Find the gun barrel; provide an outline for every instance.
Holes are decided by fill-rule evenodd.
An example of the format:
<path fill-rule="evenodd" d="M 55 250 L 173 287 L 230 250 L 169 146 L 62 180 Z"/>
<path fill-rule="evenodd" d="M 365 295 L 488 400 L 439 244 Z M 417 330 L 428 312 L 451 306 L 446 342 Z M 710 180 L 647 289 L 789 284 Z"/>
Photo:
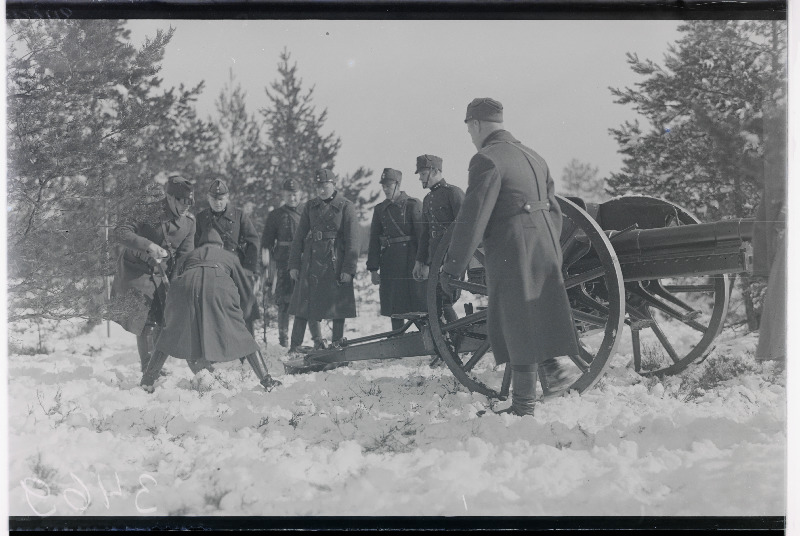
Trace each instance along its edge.
<path fill-rule="evenodd" d="M 738 219 L 715 222 L 651 229 L 634 229 L 610 238 L 618 258 L 626 281 L 678 276 L 707 275 L 742 272 L 750 270 L 752 259 L 750 244 L 753 233 L 753 219 Z"/>

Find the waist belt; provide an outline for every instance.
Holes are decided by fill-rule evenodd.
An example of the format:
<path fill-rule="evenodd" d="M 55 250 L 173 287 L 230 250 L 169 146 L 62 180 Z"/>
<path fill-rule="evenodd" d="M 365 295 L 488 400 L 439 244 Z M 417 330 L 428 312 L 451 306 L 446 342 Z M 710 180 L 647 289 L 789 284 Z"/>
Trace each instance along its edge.
<path fill-rule="evenodd" d="M 219 264 L 208 261 L 198 261 L 196 262 L 188 262 L 184 265 L 183 270 L 184 272 L 191 269 L 204 267 L 215 268 L 219 268 Z"/>
<path fill-rule="evenodd" d="M 292 242 L 293 241 L 277 241 L 277 245 L 278 247 L 283 246 L 291 246 Z"/>
<path fill-rule="evenodd" d="M 402 236 L 394 237 L 390 238 L 386 237 L 381 237 L 381 241 L 383 241 L 388 244 L 397 243 L 407 242 L 411 240 L 411 236 L 404 235 Z"/>
<path fill-rule="evenodd" d="M 550 211 L 550 203 L 547 201 L 530 201 L 525 204 L 522 208 L 524 211 L 530 213 L 536 211 Z"/>
<path fill-rule="evenodd" d="M 314 231 L 313 230 L 309 233 L 312 240 L 318 241 L 328 239 L 335 239 L 338 233 L 335 231 L 332 232 Z"/>

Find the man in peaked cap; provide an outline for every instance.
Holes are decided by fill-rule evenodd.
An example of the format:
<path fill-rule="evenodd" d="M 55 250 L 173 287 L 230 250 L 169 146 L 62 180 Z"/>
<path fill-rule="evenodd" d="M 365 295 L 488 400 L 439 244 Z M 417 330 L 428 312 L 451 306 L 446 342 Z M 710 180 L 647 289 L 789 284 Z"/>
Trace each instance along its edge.
<path fill-rule="evenodd" d="M 270 286 L 273 298 L 278 308 L 278 320 L 279 342 L 281 346 L 288 347 L 289 305 L 295 285 L 289 273 L 289 256 L 292 243 L 300 220 L 302 207 L 299 206 L 299 185 L 294 179 L 286 179 L 282 185 L 281 193 L 283 204 L 268 214 L 261 240 L 262 262 L 267 269 L 267 275 L 264 284 Z M 312 337 L 316 331 L 316 335 L 319 339 L 319 324 L 312 324 Z"/>
<path fill-rule="evenodd" d="M 115 239 L 123 248 L 118 259 L 118 268 L 112 287 L 111 319 L 136 336 L 141 369 L 144 370 L 150 358 L 154 343 L 164 323 L 163 310 L 168 282 L 164 278 L 169 278 L 194 248 L 195 220 L 188 210 L 194 202 L 193 191 L 194 181 L 174 172 L 167 177 L 165 198 L 152 202 L 143 202 L 136 205 L 133 216 L 123 219 L 114 230 Z"/>
<path fill-rule="evenodd" d="M 430 190 L 423 200 L 423 234 L 417 253 L 416 262 L 413 271 L 413 277 L 418 280 L 427 279 L 431 262 L 444 234 L 452 222 L 456 220 L 464 198 L 464 192 L 459 187 L 447 183 L 442 174 L 442 158 L 434 155 L 426 154 L 416 157 L 416 172 L 423 187 Z M 437 311 L 449 322 L 456 321 L 458 317 L 453 307 L 453 294 L 441 292 L 441 288 L 437 286 Z"/>
<path fill-rule="evenodd" d="M 208 207 L 197 214 L 197 232 L 195 236 L 195 248 L 207 243 L 209 233 L 213 228 L 222 238 L 224 243 L 223 248 L 235 254 L 253 283 L 258 272 L 258 247 L 259 239 L 258 234 L 249 217 L 240 208 L 230 205 L 229 189 L 225 181 L 221 179 L 215 179 L 210 185 L 207 195 Z M 251 309 L 244 312 L 247 326 L 250 333 L 254 333 L 254 322 L 259 316 L 257 300 L 248 300 Z"/>
<path fill-rule="evenodd" d="M 372 284 L 380 284 L 381 315 L 386 316 L 425 310 L 425 286 L 411 276 L 417 256 L 417 252 L 425 231 L 422 219 L 422 203 L 399 190 L 402 179 L 402 172 L 386 167 L 381 175 L 380 182 L 386 199 L 375 207 L 371 224 L 367 268 L 371 274 Z M 392 318 L 392 329 L 399 329 L 404 323 L 403 319 Z"/>
<path fill-rule="evenodd" d="M 468 132 L 478 152 L 470 161 L 468 187 L 454 231 L 441 276 L 444 291 L 452 288 L 451 282 L 465 270 L 477 247 L 482 241 L 485 251 L 485 267 L 488 290 L 488 335 L 496 362 L 512 367 L 512 404 L 506 411 L 519 415 L 533 414 L 537 375 L 540 371 L 543 389 L 553 392 L 568 388 L 580 375 L 580 371 L 568 356 L 578 356 L 578 343 L 562 273 L 562 254 L 559 241 L 562 218 L 547 164 L 537 153 L 523 145 L 503 128 L 503 105 L 492 98 L 478 98 L 468 105 L 465 120 Z"/>
<path fill-rule="evenodd" d="M 314 180 L 317 197 L 306 203 L 291 247 L 289 261 L 290 276 L 296 283 L 289 310 L 295 317 L 290 346 L 294 349 L 302 344 L 307 321 L 333 320 L 333 342 L 338 343 L 343 337 L 345 319 L 356 317 L 356 307 L 352 280 L 356 272 L 358 256 L 358 220 L 354 204 L 336 190 L 334 173 L 328 169 L 316 170 Z M 324 340 L 317 338 L 314 346 L 325 347 Z"/>

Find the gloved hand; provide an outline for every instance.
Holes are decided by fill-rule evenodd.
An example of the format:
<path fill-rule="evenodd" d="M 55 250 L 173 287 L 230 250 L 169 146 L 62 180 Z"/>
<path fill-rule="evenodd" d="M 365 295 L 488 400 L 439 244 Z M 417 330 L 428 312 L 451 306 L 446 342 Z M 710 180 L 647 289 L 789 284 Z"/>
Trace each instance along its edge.
<path fill-rule="evenodd" d="M 299 280 L 299 275 L 300 271 L 297 269 L 290 269 L 289 273 L 292 280 L 296 282 Z"/>
<path fill-rule="evenodd" d="M 371 278 L 371 283 L 375 285 L 379 285 L 381 280 L 380 275 L 378 271 L 372 271 L 370 272 Z"/>
<path fill-rule="evenodd" d="M 429 266 L 426 265 L 416 260 L 414 267 L 412 271 L 412 277 L 417 281 L 422 281 L 427 279 L 429 274 Z"/>
<path fill-rule="evenodd" d="M 347 273 L 342 273 L 339 278 L 339 282 L 343 284 L 350 284 L 352 281 L 352 275 Z"/>

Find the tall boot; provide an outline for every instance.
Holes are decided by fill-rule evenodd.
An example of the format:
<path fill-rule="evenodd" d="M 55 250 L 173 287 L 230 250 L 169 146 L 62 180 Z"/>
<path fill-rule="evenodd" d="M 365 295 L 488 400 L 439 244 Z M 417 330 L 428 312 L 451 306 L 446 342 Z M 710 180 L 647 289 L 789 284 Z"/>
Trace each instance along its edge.
<path fill-rule="evenodd" d="M 563 392 L 567 389 L 581 377 L 581 372 L 568 356 L 559 356 L 546 359 L 539 364 L 539 373 L 544 396 L 551 396 L 559 394 Z"/>
<path fill-rule="evenodd" d="M 335 343 L 339 343 L 343 339 L 344 333 L 344 327 L 345 321 L 344 317 L 339 319 L 333 319 L 332 324 L 332 341 Z"/>
<path fill-rule="evenodd" d="M 512 404 L 507 408 L 496 413 L 511 413 L 518 416 L 533 415 L 535 402 L 537 375 L 538 365 L 512 365 Z"/>
<path fill-rule="evenodd" d="M 155 390 L 153 386 L 168 356 L 168 355 L 161 351 L 155 350 L 146 367 L 140 384 L 147 392 L 151 393 Z"/>
<path fill-rule="evenodd" d="M 248 362 L 251 366 L 260 382 L 261 385 L 269 392 L 275 387 L 282 385 L 282 382 L 271 377 L 268 372 L 266 363 L 260 352 L 247 355 L 246 358 Z"/>
<path fill-rule="evenodd" d="M 288 304 L 281 304 L 278 308 L 278 320 L 279 342 L 280 346 L 285 347 L 288 345 L 289 317 L 290 317 L 288 311 Z"/>
<path fill-rule="evenodd" d="M 153 351 L 155 347 L 155 344 L 161 332 L 161 326 L 155 325 L 147 325 L 144 329 L 141 335 L 137 336 L 137 348 L 139 355 L 141 372 L 144 373 Z M 163 376 L 167 375 L 161 370 L 160 375 Z"/>
<path fill-rule="evenodd" d="M 327 348 L 327 344 L 321 333 L 321 325 L 319 320 L 309 320 L 308 322 L 309 330 L 311 334 L 315 349 L 323 349 Z"/>
<path fill-rule="evenodd" d="M 292 330 L 290 348 L 290 352 L 295 350 L 302 345 L 305 334 L 306 328 L 308 321 L 306 318 L 295 316 Z"/>

